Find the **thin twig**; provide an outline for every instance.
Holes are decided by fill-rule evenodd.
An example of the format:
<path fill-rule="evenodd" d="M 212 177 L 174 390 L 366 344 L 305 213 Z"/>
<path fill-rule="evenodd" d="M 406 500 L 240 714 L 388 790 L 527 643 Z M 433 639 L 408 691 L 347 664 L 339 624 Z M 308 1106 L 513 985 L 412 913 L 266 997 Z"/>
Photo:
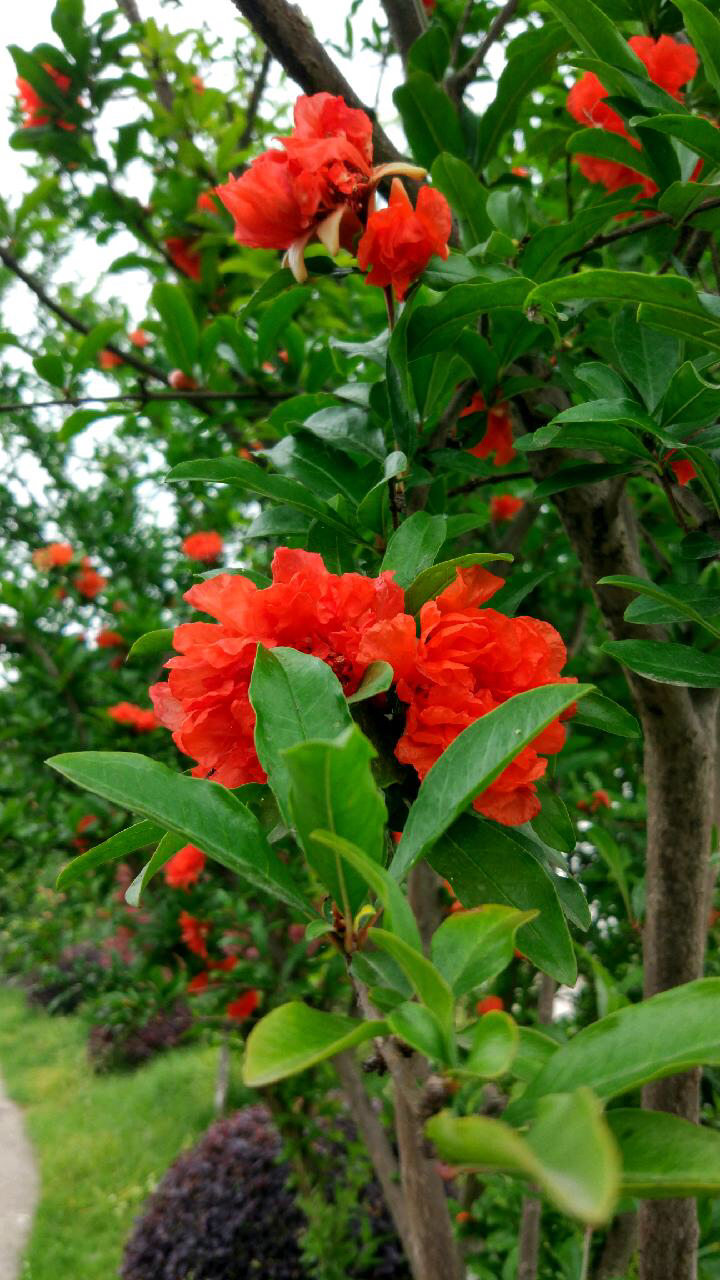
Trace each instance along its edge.
<path fill-rule="evenodd" d="M 198 402 L 214 400 L 219 401 L 231 401 L 251 399 L 276 399 L 285 398 L 285 394 L 279 395 L 259 390 L 255 392 L 194 390 L 196 391 L 149 392 L 145 390 L 109 396 L 97 396 L 91 395 L 52 399 L 41 401 L 0 404 L 0 413 L 20 411 L 31 411 L 42 408 L 55 407 L 76 408 L 87 403 L 108 404 L 128 402 L 145 404 L 151 402 Z"/>
<path fill-rule="evenodd" d="M 582 247 L 565 255 L 560 262 L 569 261 L 622 239 L 644 232 L 654 230 L 657 226 L 666 225 L 674 221 L 673 217 L 666 213 L 661 213 L 650 218 L 644 219 L 606 234 L 594 236 Z M 688 215 L 685 221 L 699 214 L 720 206 L 720 197 L 713 197 L 700 205 Z"/>
<path fill-rule="evenodd" d="M 420 0 L 380 0 L 388 21 L 392 40 L 405 66 L 408 54 L 413 43 L 423 34 L 427 26 L 425 12 Z"/>
<path fill-rule="evenodd" d="M 490 49 L 500 36 L 518 8 L 519 0 L 508 0 L 493 20 L 486 34 L 477 48 L 465 65 L 446 79 L 445 86 L 448 93 L 457 103 L 461 98 L 466 88 L 475 78 L 478 71 L 483 64 Z"/>
<path fill-rule="evenodd" d="M 252 137 L 258 111 L 265 88 L 272 59 L 271 52 L 267 48 L 264 53 L 260 69 L 256 79 L 247 105 L 245 125 L 238 141 L 238 149 L 242 150 L 248 145 Z"/>
<path fill-rule="evenodd" d="M 450 67 L 455 68 L 462 43 L 462 42 L 474 4 L 474 0 L 466 0 L 466 5 L 456 27 L 451 47 L 449 63 Z"/>

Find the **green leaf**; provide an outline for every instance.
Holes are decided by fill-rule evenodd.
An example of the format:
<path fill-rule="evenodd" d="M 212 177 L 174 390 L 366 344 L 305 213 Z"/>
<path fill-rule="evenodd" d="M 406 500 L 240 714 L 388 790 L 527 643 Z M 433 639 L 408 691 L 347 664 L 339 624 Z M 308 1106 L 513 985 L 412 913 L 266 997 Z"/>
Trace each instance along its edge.
<path fill-rule="evenodd" d="M 511 188 L 507 190 L 495 189 L 489 193 L 487 203 L 487 212 L 494 226 L 512 242 L 518 243 L 527 232 L 528 218 L 527 205 L 522 191 L 516 188 Z"/>
<path fill-rule="evenodd" d="M 629 380 L 639 391 L 648 410 L 652 412 L 661 400 L 680 360 L 681 346 L 679 340 L 671 335 L 660 337 L 657 332 L 652 331 L 637 323 L 635 315 L 629 310 L 622 310 L 614 319 L 612 328 L 613 340 L 620 367 Z"/>
<path fill-rule="evenodd" d="M 542 805 L 540 813 L 531 821 L 531 825 L 538 837 L 553 849 L 569 853 L 573 851 L 577 842 L 574 826 L 566 807 L 561 798 L 547 787 L 542 787 L 540 794 Z"/>
<path fill-rule="evenodd" d="M 315 840 L 312 834 L 319 828 L 353 841 L 363 853 L 376 862 L 382 862 L 384 850 L 384 828 L 387 815 L 382 795 L 375 783 L 370 765 L 377 752 L 354 723 L 332 740 L 298 741 L 296 745 L 281 752 L 289 777 L 289 810 L 300 843 L 310 864 L 336 904 L 353 917 L 366 896 L 365 882 L 341 864 L 335 852 L 330 852 L 325 844 Z M 295 681 L 293 691 L 300 701 L 299 681 Z"/>
<path fill-rule="evenodd" d="M 436 1016 L 424 1005 L 411 1001 L 407 1001 L 395 1006 L 388 1015 L 387 1022 L 391 1032 L 431 1061 L 449 1065 L 446 1043 L 442 1028 Z"/>
<path fill-rule="evenodd" d="M 174 628 L 162 628 L 145 633 L 134 642 L 128 653 L 128 660 L 150 656 L 155 657 L 173 650 L 173 644 Z"/>
<path fill-rule="evenodd" d="M 649 451 L 635 435 L 624 427 L 615 423 L 603 422 L 597 426 L 590 423 L 564 425 L 554 422 L 539 428 L 531 434 L 520 437 L 516 447 L 521 452 L 528 452 L 551 448 L 576 449 L 597 452 L 606 457 L 615 457 L 618 451 L 648 461 L 651 456 Z"/>
<path fill-rule="evenodd" d="M 701 117 L 687 114 L 663 114 L 641 119 L 643 129 L 657 131 L 675 138 L 700 156 L 714 167 L 720 164 L 720 140 L 717 129 L 707 120 Z"/>
<path fill-rule="evenodd" d="M 392 863 L 392 874 L 400 879 L 421 856 L 425 855 L 476 795 L 485 790 L 503 771 L 511 761 L 566 709 L 593 689 L 591 685 L 567 685 L 549 685 L 516 695 L 463 730 L 433 765 L 421 784 L 418 795 L 409 812 L 402 838 Z"/>
<path fill-rule="evenodd" d="M 412 71 L 422 71 L 428 73 L 435 81 L 441 81 L 448 66 L 450 55 L 450 46 L 447 34 L 441 25 L 434 24 L 428 29 L 411 45 L 408 55 L 408 68 Z"/>
<path fill-rule="evenodd" d="M 506 1116 L 514 1122 L 523 1122 L 532 1112 L 538 1099 L 548 1094 L 572 1090 L 582 1082 L 605 1101 L 645 1084 L 698 1066 L 720 1064 L 720 978 L 706 978 L 670 989 L 634 1005 L 619 1010 L 579 1032 L 549 1058 L 546 1067 L 529 1085 L 522 1097 L 511 1103 Z"/>
<path fill-rule="evenodd" d="M 560 1093 L 544 1100 L 536 1121 L 525 1138 L 502 1121 L 480 1116 L 456 1117 L 446 1110 L 427 1122 L 426 1131 L 442 1159 L 460 1168 L 508 1172 L 532 1180 L 558 1209 L 591 1225 L 601 1225 L 612 1216 L 620 1186 L 620 1160 L 616 1145 L 604 1119 L 600 1105 L 589 1089 L 580 1087 L 575 1093 Z"/>
<path fill-rule="evenodd" d="M 155 285 L 152 292 L 152 301 L 163 323 L 163 341 L 170 361 L 184 373 L 190 375 L 198 357 L 199 333 L 197 322 L 184 290 L 182 286 L 162 282 Z"/>
<path fill-rule="evenodd" d="M 487 1079 L 493 1079 L 505 1075 L 511 1069 L 519 1044 L 519 1029 L 513 1018 L 508 1013 L 498 1010 L 492 1010 L 482 1016 L 473 1029 L 468 1056 L 463 1063 L 462 1071 Z"/>
<path fill-rule="evenodd" d="M 589 464 L 581 466 L 571 465 L 561 467 L 536 486 L 532 494 L 533 500 L 539 501 L 547 497 L 574 487 L 598 483 L 603 480 L 627 472 L 630 464 L 626 461 L 622 463 Z"/>
<path fill-rule="evenodd" d="M 167 478 L 172 482 L 191 480 L 212 483 L 235 484 L 252 492 L 258 493 L 272 501 L 290 506 L 309 515 L 355 540 L 357 536 L 349 524 L 336 514 L 328 504 L 317 497 L 302 484 L 286 477 L 268 473 L 256 463 L 233 457 L 218 458 L 181 463 L 172 470 Z"/>
<path fill-rule="evenodd" d="M 387 1034 L 388 1027 L 384 1021 L 359 1021 L 336 1014 L 321 1011 L 299 1002 L 292 1002 L 275 1009 L 259 1021 L 250 1033 L 246 1042 L 243 1075 L 245 1084 L 252 1088 L 268 1085 L 304 1070 L 374 1037 Z"/>
<path fill-rule="evenodd" d="M 457 156 L 463 155 L 465 150 L 462 132 L 457 114 L 448 96 L 426 71 L 413 71 L 404 83 L 394 91 L 393 100 L 400 114 L 405 132 L 413 154 L 419 164 L 429 169 L 440 152 L 449 152 Z"/>
<path fill-rule="evenodd" d="M 573 134 L 567 141 L 566 150 L 573 155 L 579 154 L 609 160 L 626 166 L 643 175 L 652 176 L 651 167 L 642 151 L 635 149 L 627 137 L 601 129 L 590 127 L 581 129 Z"/>
<path fill-rule="evenodd" d="M 415 950 L 422 953 L 422 945 L 414 914 L 408 902 L 397 883 L 379 863 L 368 857 L 354 844 L 333 832 L 318 830 L 312 833 L 316 842 L 339 855 L 361 876 L 382 904 L 386 928 Z"/>
<path fill-rule="evenodd" d="M 548 1059 L 558 1049 L 558 1042 L 547 1035 L 534 1028 L 520 1026 L 519 1031 L 519 1045 L 512 1067 L 513 1075 L 518 1079 L 524 1082 L 531 1080 L 544 1066 Z"/>
<path fill-rule="evenodd" d="M 404 520 L 390 538 L 381 566 L 382 571 L 394 570 L 395 580 L 402 588 L 408 588 L 421 572 L 433 564 L 439 551 L 446 539 L 446 517 L 442 515 L 430 515 L 423 511 L 418 511 Z"/>
<path fill-rule="evenodd" d="M 624 588 L 637 594 L 651 599 L 674 610 L 677 616 L 692 620 L 716 638 L 720 638 L 720 629 L 710 622 L 706 614 L 693 607 L 692 603 L 681 593 L 677 595 L 672 585 L 659 585 L 647 579 L 626 575 L 611 575 L 598 580 L 598 585 Z M 717 598 L 717 608 L 720 612 L 720 598 Z"/>
<path fill-rule="evenodd" d="M 655 306 L 645 302 L 638 307 L 638 321 L 656 329 L 699 343 L 710 348 L 715 352 L 720 351 L 720 325 L 704 311 L 669 307 L 664 305 Z"/>
<path fill-rule="evenodd" d="M 516 931 L 537 916 L 538 911 L 520 911 L 513 907 L 493 904 L 485 904 L 477 908 L 449 915 L 436 930 L 431 940 L 431 955 L 434 964 L 458 998 L 474 990 L 500 973 L 513 959 Z"/>
<path fill-rule="evenodd" d="M 588 834 L 588 838 L 593 842 L 605 861 L 612 877 L 619 889 L 628 917 L 631 922 L 634 918 L 629 887 L 625 868 L 627 860 L 627 855 L 617 843 L 613 835 L 608 830 L 594 823 Z"/>
<path fill-rule="evenodd" d="M 487 281 L 475 284 L 461 284 L 449 289 L 434 305 L 418 306 L 411 317 L 408 328 L 408 347 L 411 360 L 451 349 L 464 328 L 484 312 L 507 307 L 522 307 L 532 287 L 532 282 L 522 277 L 513 276 L 500 280 Z"/>
<path fill-rule="evenodd" d="M 551 570 L 545 569 L 528 572 L 521 571 L 509 579 L 505 584 L 492 598 L 492 608 L 508 617 L 513 617 L 522 601 L 530 594 L 550 575 Z"/>
<path fill-rule="evenodd" d="M 407 588 L 405 594 L 405 608 L 408 613 L 416 614 L 427 600 L 435 598 L 439 594 L 449 585 L 455 581 L 457 570 L 471 565 L 484 564 L 494 561 L 512 561 L 512 556 L 508 553 L 469 553 L 433 565 L 421 572 Z"/>
<path fill-rule="evenodd" d="M 694 464 L 699 479 L 705 489 L 716 512 L 720 517 L 720 475 L 717 465 L 704 449 L 695 446 L 685 445 L 684 452 Z"/>
<path fill-rule="evenodd" d="M 389 663 L 382 661 L 371 662 L 366 670 L 356 691 L 346 699 L 349 705 L 370 699 L 390 688 L 394 678 L 393 668 Z"/>
<path fill-rule="evenodd" d="M 34 358 L 33 365 L 39 377 L 53 386 L 60 388 L 64 387 L 66 380 L 63 359 L 57 354 L 46 354 Z"/>
<path fill-rule="evenodd" d="M 465 239 L 468 248 L 485 241 L 492 231 L 492 225 L 486 211 L 487 191 L 481 184 L 473 171 L 465 161 L 447 153 L 443 153 L 436 158 L 432 166 L 432 176 L 433 186 L 440 190 L 446 197 L 453 209 L 461 219 L 466 233 Z"/>
<path fill-rule="evenodd" d="M 94 364 L 99 353 L 122 328 L 122 322 L 116 319 L 108 318 L 95 325 L 82 340 L 72 361 L 72 371 L 73 375 Z"/>
<path fill-rule="evenodd" d="M 280 337 L 296 313 L 312 295 L 312 286 L 299 286 L 291 289 L 275 299 L 265 312 L 258 326 L 257 365 L 275 355 Z"/>
<path fill-rule="evenodd" d="M 645 678 L 662 683 L 701 688 L 720 687 L 720 656 L 704 653 L 689 645 L 665 642 L 623 640 L 606 642 L 601 648 L 622 664 Z"/>
<path fill-rule="evenodd" d="M 46 763 L 77 785 L 105 797 L 113 803 L 136 812 L 203 849 L 206 854 L 239 875 L 256 888 L 277 898 L 308 916 L 312 914 L 289 870 L 273 851 L 254 815 L 226 788 L 209 781 L 175 773 L 162 764 L 135 753 L 90 751 L 57 755 Z"/>
<path fill-rule="evenodd" d="M 286 821 L 291 822 L 290 803 L 291 772 L 284 752 L 300 743 L 327 738 L 335 738 L 353 723 L 339 682 L 329 666 L 319 659 L 291 648 L 279 647 L 270 650 L 259 644 L 248 694 L 256 716 L 255 743 L 257 753 Z M 332 824 L 316 822 L 314 826 L 327 826 Z"/>
<path fill-rule="evenodd" d="M 584 270 L 572 275 L 545 282 L 535 287 L 525 300 L 526 307 L 532 307 L 544 302 L 604 300 L 626 302 L 647 303 L 680 311 L 697 310 L 699 306 L 695 290 L 688 278 L 668 275 L 652 276 L 641 272 L 619 271 L 600 268 Z"/>
<path fill-rule="evenodd" d="M 543 84 L 555 69 L 558 53 L 568 41 L 563 28 L 554 23 L 546 23 L 540 28 L 535 28 L 512 44 L 506 65 L 499 79 L 495 99 L 484 112 L 478 126 L 473 166 L 480 172 L 496 155 L 504 135 L 513 128 L 520 109 L 529 101 L 532 90 Z"/>
<path fill-rule="evenodd" d="M 439 839 L 428 859 L 435 870 L 450 883 L 462 904 L 469 908 L 489 903 L 503 904 L 520 911 L 540 912 L 520 929 L 517 945 L 532 963 L 561 982 L 573 986 L 577 976 L 577 966 L 573 947 L 555 886 L 556 882 L 534 856 L 496 824 L 479 822 L 467 814 Z"/>
<path fill-rule="evenodd" d="M 131 907 L 138 907 L 141 902 L 142 895 L 146 886 L 154 876 L 186 843 L 184 837 L 168 832 L 161 839 L 151 858 L 127 888 L 125 895 L 125 900 Z"/>
<path fill-rule="evenodd" d="M 677 0 L 676 6 L 683 15 L 687 32 L 692 44 L 700 54 L 704 73 L 709 83 L 720 93 L 720 22 L 704 3 L 699 0 Z"/>
<path fill-rule="evenodd" d="M 624 1194 L 644 1198 L 685 1197 L 720 1194 L 720 1135 L 713 1129 L 693 1123 L 671 1114 L 622 1107 L 608 1113 L 607 1122 L 620 1149 L 622 1161 L 622 1188 Z"/>
<path fill-rule="evenodd" d="M 644 66 L 618 29 L 617 24 L 591 0 L 548 0 L 548 6 L 568 31 L 578 48 L 612 66 L 639 76 L 648 76 Z"/>
<path fill-rule="evenodd" d="M 250 299 L 238 313 L 237 318 L 238 326 L 243 325 L 259 306 L 277 296 L 295 283 L 293 274 L 289 268 L 281 268 L 264 280 L 262 285 L 253 293 Z"/>
<path fill-rule="evenodd" d="M 363 407 L 336 404 L 324 407 L 304 419 L 303 424 L 304 429 L 324 442 L 349 452 L 363 453 L 382 461 L 386 455 L 382 432 L 378 429 L 369 425 L 369 415 Z"/>
<path fill-rule="evenodd" d="M 62 868 L 57 879 L 56 886 L 57 890 L 63 890 L 81 876 L 98 866 L 126 855 L 146 846 L 154 843 L 162 838 L 163 828 L 150 821 L 142 821 L 114 835 L 100 844 L 76 857 Z"/>
<path fill-rule="evenodd" d="M 672 585 L 673 603 L 659 602 L 644 596 L 639 595 L 630 603 L 625 611 L 625 620 L 637 625 L 670 624 L 685 620 L 684 607 L 687 603 L 706 617 L 712 617 L 720 614 L 720 599 L 717 587 L 708 582 L 708 585 Z M 717 544 L 713 544 L 711 555 L 717 552 Z"/>
<path fill-rule="evenodd" d="M 412 313 L 411 306 L 407 305 L 403 310 L 396 324 L 389 343 L 386 362 L 386 383 L 390 417 L 392 427 L 393 445 L 411 458 L 417 448 L 419 420 L 414 386 L 408 365 L 408 328 Z"/>
<path fill-rule="evenodd" d="M 690 361 L 686 361 L 675 373 L 665 395 L 661 408 L 661 419 L 664 424 L 681 423 L 688 426 L 703 425 L 714 422 L 720 413 L 720 387 L 704 379 Z"/>
<path fill-rule="evenodd" d="M 638 738 L 642 736 L 640 726 L 636 718 L 612 700 L 597 693 L 590 693 L 583 699 L 573 720 L 573 724 L 597 728 L 615 735 L 630 738 Z"/>
<path fill-rule="evenodd" d="M 455 1053 L 453 1030 L 454 1001 L 451 989 L 434 966 L 420 952 L 397 936 L 381 928 L 374 927 L 368 930 L 368 938 L 394 960 L 410 982 L 418 997 L 435 1015 L 442 1029 L 445 1040 L 447 1060 L 452 1061 Z"/>

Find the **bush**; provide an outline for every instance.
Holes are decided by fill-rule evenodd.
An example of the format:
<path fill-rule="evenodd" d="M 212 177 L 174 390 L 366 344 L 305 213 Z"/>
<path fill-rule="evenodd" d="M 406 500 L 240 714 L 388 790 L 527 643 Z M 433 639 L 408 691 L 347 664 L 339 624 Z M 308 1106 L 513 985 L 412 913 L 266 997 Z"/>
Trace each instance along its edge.
<path fill-rule="evenodd" d="M 150 1015 L 145 1023 L 137 1025 L 114 1022 L 91 1027 L 88 1040 L 88 1056 L 93 1069 L 98 1072 L 134 1068 L 144 1063 L 158 1053 L 178 1045 L 185 1037 L 192 1023 L 192 1019 L 189 1008 L 181 1001 L 169 1009 L 160 1009 Z"/>
<path fill-rule="evenodd" d="M 288 1185 L 290 1168 L 280 1160 L 281 1140 L 265 1108 L 257 1104 L 216 1122 L 194 1148 L 180 1156 L 170 1167 L 137 1223 L 126 1247 L 121 1273 L 122 1280 L 247 1280 L 306 1280 L 312 1273 L 304 1261 L 303 1236 L 307 1227 L 306 1219 Z M 390 1236 L 391 1228 L 378 1188 L 371 1185 L 363 1197 L 378 1243 L 377 1255 L 361 1270 L 351 1269 L 347 1274 L 361 1280 L 405 1280 L 408 1274 L 398 1243 Z M 360 1243 L 366 1224 L 358 1222 L 356 1199 L 356 1221 L 349 1227 Z M 367 1248 L 357 1249 L 356 1256 L 367 1257 Z"/>
<path fill-rule="evenodd" d="M 46 962 L 28 974 L 24 980 L 29 1004 L 44 1008 L 51 1014 L 65 1014 L 76 1010 L 89 996 L 103 989 L 108 984 L 107 963 L 100 948 L 90 943 L 79 943 L 68 947 L 62 951 L 55 962 Z"/>

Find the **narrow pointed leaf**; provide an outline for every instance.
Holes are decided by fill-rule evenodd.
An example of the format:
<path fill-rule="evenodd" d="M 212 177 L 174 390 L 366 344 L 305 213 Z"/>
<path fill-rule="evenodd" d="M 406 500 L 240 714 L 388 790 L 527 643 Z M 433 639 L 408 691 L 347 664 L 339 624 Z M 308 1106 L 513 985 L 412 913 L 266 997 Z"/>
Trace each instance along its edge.
<path fill-rule="evenodd" d="M 409 946 L 422 953 L 422 945 L 414 914 L 405 896 L 397 883 L 379 863 L 371 859 L 353 843 L 334 832 L 318 830 L 312 832 L 314 842 L 337 854 L 361 876 L 383 906 L 385 928 L 400 938 Z"/>
<path fill-rule="evenodd" d="M 56 886 L 58 890 L 63 890 L 82 875 L 100 865 L 127 855 L 156 842 L 162 838 L 164 829 L 153 822 L 145 820 L 123 830 L 91 849 L 81 854 L 63 867 L 58 876 Z"/>
<path fill-rule="evenodd" d="M 715 1129 L 694 1124 L 672 1114 L 624 1108 L 608 1112 L 607 1121 L 620 1149 L 622 1160 L 622 1186 L 624 1194 L 646 1198 L 682 1197 L 720 1194 L 720 1136 Z"/>
<path fill-rule="evenodd" d="M 133 907 L 139 907 L 145 887 L 154 876 L 185 844 L 184 837 L 168 832 L 159 843 L 151 858 L 134 879 L 126 890 L 125 899 L 128 904 Z"/>

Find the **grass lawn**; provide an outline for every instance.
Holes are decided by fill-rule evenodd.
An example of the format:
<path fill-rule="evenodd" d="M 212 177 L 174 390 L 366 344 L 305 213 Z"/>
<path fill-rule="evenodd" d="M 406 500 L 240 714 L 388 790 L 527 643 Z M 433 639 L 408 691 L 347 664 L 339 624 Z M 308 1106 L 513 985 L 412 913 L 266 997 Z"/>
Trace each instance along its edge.
<path fill-rule="evenodd" d="M 78 1018 L 54 1017 L 27 1009 L 21 993 L 0 988 L 0 1066 L 9 1094 L 24 1108 L 27 1128 L 41 1173 L 41 1196 L 26 1256 L 22 1280 L 110 1280 L 117 1275 L 123 1244 L 141 1205 L 178 1152 L 194 1141 L 213 1119 L 213 1093 L 218 1049 L 192 1046 L 163 1054 L 133 1074 L 94 1077 L 88 1069 L 85 1053 L 85 1030 Z M 240 1104 L 247 1098 L 239 1082 L 239 1059 L 233 1061 L 232 1103 Z"/>

